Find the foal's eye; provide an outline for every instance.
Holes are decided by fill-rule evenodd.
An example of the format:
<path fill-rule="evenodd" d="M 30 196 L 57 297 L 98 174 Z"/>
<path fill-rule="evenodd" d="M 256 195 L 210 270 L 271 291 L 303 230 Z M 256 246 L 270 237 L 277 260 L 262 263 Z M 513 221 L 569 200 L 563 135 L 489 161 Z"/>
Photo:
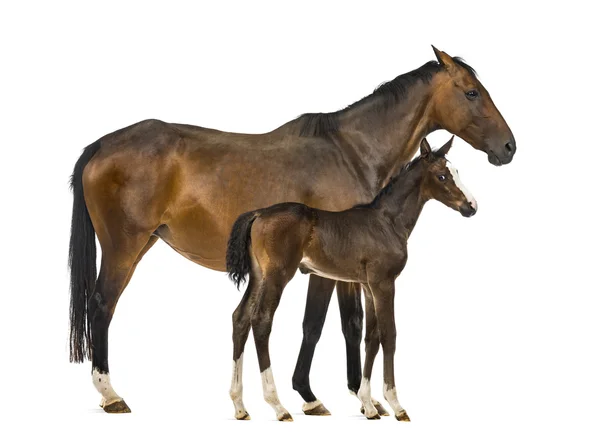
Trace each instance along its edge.
<path fill-rule="evenodd" d="M 478 97 L 479 96 L 479 92 L 477 90 L 473 89 L 466 92 L 465 94 L 467 97 L 468 98 L 472 100 Z"/>
<path fill-rule="evenodd" d="M 438 180 L 443 182 L 444 181 L 446 180 L 446 176 L 444 175 L 439 175 L 438 178 Z"/>

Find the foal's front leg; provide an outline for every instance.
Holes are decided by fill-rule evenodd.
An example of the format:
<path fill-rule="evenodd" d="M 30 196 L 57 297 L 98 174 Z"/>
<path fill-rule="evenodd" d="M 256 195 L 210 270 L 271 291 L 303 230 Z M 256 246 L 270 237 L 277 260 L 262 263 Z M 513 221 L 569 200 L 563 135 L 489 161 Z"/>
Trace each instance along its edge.
<path fill-rule="evenodd" d="M 363 405 L 360 411 L 369 419 L 379 419 L 381 415 L 371 396 L 371 390 L 370 383 L 374 361 L 379 349 L 379 335 L 372 294 L 368 285 L 364 285 L 366 323 L 365 346 L 365 360 L 362 380 L 357 396 Z"/>
<path fill-rule="evenodd" d="M 398 401 L 394 373 L 394 357 L 396 346 L 396 331 L 394 311 L 394 297 L 395 293 L 394 284 L 394 278 L 382 281 L 376 284 L 368 283 L 372 291 L 380 338 L 384 356 L 384 397 L 388 402 L 392 408 L 398 421 L 410 421 L 409 417 Z"/>
<path fill-rule="evenodd" d="M 271 276 L 265 276 L 261 288 L 257 304 L 252 319 L 252 329 L 258 356 L 263 388 L 263 393 L 265 401 L 275 410 L 278 421 L 293 421 L 292 417 L 282 405 L 278 397 L 271 367 L 269 351 L 269 339 L 271 331 L 274 314 L 278 306 L 286 282 L 270 279 Z"/>

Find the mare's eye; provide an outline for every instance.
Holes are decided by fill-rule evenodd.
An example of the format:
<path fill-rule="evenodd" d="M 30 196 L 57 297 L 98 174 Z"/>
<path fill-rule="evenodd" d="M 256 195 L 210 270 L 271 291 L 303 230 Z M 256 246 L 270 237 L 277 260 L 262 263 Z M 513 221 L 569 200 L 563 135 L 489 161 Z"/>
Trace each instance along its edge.
<path fill-rule="evenodd" d="M 446 180 L 446 176 L 444 175 L 439 175 L 438 178 L 438 180 L 443 182 L 444 181 Z"/>
<path fill-rule="evenodd" d="M 472 100 L 478 97 L 479 96 L 479 92 L 478 91 L 473 89 L 466 92 L 465 94 L 467 97 L 468 98 Z"/>

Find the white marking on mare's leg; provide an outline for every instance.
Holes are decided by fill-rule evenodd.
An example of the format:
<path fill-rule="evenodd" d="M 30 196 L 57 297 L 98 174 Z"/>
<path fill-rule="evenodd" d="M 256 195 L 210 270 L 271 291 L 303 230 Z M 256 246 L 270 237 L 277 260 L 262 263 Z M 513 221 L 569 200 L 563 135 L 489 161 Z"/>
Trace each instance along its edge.
<path fill-rule="evenodd" d="M 473 196 L 469 191 L 462 183 L 458 174 L 458 171 L 452 165 L 449 161 L 446 161 L 446 165 L 450 172 L 452 176 L 456 186 L 462 191 L 465 196 L 467 200 L 474 209 L 477 210 L 477 202 Z"/>
<path fill-rule="evenodd" d="M 95 368 L 94 367 L 92 374 L 93 381 L 94 385 L 102 397 L 101 404 L 101 408 L 119 401 L 123 400 L 113 389 L 110 381 L 110 377 L 109 373 L 104 373 Z"/>
<path fill-rule="evenodd" d="M 264 399 L 267 403 L 275 410 L 278 420 L 292 420 L 292 418 L 288 411 L 281 405 L 277 392 L 271 368 L 270 366 L 261 373 Z"/>
<path fill-rule="evenodd" d="M 233 361 L 233 368 L 230 395 L 235 407 L 235 419 L 247 419 L 249 416 L 243 404 L 243 386 L 242 382 L 243 360 L 243 352 L 238 359 Z"/>
<path fill-rule="evenodd" d="M 362 403 L 364 407 L 365 411 L 364 413 L 367 418 L 374 418 L 378 417 L 378 412 L 374 405 L 372 400 L 371 395 L 370 379 L 363 377 L 361 383 L 357 396 Z"/>
<path fill-rule="evenodd" d="M 400 404 L 398 400 L 397 394 L 396 387 L 388 387 L 388 385 L 384 383 L 383 389 L 384 393 L 384 397 L 389 404 L 392 408 L 396 417 L 400 416 L 405 410 Z"/>
<path fill-rule="evenodd" d="M 305 402 L 303 405 L 302 409 L 304 412 L 312 410 L 321 405 L 322 405 L 322 402 L 321 401 L 317 399 L 317 400 L 310 402 Z"/>

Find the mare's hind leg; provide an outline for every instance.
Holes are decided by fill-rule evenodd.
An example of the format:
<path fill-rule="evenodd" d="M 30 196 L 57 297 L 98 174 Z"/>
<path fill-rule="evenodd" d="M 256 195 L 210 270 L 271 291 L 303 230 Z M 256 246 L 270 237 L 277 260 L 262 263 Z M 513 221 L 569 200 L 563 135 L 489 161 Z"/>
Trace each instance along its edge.
<path fill-rule="evenodd" d="M 152 246 L 156 239 L 151 239 L 150 233 L 143 233 L 132 236 L 122 237 L 118 245 L 104 245 L 100 273 L 93 293 L 88 302 L 88 310 L 92 347 L 92 376 L 94 385 L 102 397 L 101 405 L 107 413 L 127 413 L 131 410 L 124 401 L 113 389 L 110 379 L 108 361 L 108 330 L 118 300 L 123 290 L 130 279 L 137 263 L 148 249 Z"/>
<path fill-rule="evenodd" d="M 250 416 L 245 407 L 243 401 L 243 386 L 242 382 L 243 360 L 244 349 L 249 333 L 251 326 L 251 321 L 254 310 L 258 292 L 257 287 L 259 282 L 252 273 L 249 280 L 248 286 L 240 303 L 234 312 L 232 317 L 233 327 L 233 368 L 230 395 L 235 407 L 235 418 L 239 420 L 250 420 Z"/>
<path fill-rule="evenodd" d="M 351 393 L 356 396 L 360 387 L 362 374 L 361 367 L 360 347 L 363 324 L 363 311 L 361 301 L 361 285 L 357 283 L 347 283 L 338 281 L 336 285 L 342 328 L 346 343 L 348 387 Z M 389 415 L 381 403 L 373 399 L 372 402 L 376 409 L 379 415 L 385 416 Z M 364 407 L 361 407 L 361 412 L 364 412 Z"/>
<path fill-rule="evenodd" d="M 335 285 L 335 280 L 319 277 L 315 275 L 311 275 L 309 281 L 309 286 L 303 324 L 303 338 L 301 348 L 292 380 L 294 389 L 299 392 L 305 402 L 302 408 L 303 412 L 307 415 L 330 415 L 330 413 L 325 407 L 320 400 L 317 399 L 313 393 L 310 386 L 309 376 L 312 362 L 316 346 L 320 338 L 328 308 Z"/>
<path fill-rule="evenodd" d="M 271 367 L 269 351 L 269 339 L 271 331 L 274 314 L 279 304 L 283 289 L 289 279 L 285 280 L 282 275 L 277 274 L 265 275 L 260 287 L 258 301 L 252 319 L 252 329 L 258 357 L 262 381 L 264 400 L 275 410 L 278 421 L 293 421 L 292 417 L 289 413 L 282 405 L 278 397 Z"/>

